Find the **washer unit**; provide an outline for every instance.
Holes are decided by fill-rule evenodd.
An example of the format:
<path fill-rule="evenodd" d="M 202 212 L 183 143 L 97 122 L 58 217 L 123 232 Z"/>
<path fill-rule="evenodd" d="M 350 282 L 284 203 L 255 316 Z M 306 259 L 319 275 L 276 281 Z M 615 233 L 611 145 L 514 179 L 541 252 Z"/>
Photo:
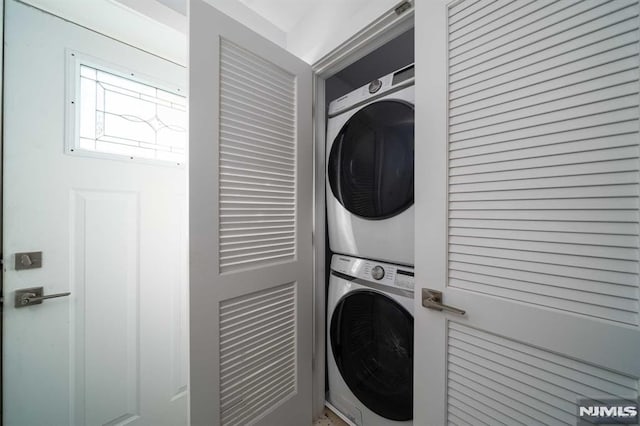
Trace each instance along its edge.
<path fill-rule="evenodd" d="M 413 341 L 414 337 L 413 304 L 414 276 L 411 268 L 335 254 L 332 258 L 327 305 L 327 359 L 329 390 L 327 401 L 358 426 L 385 426 L 412 425 L 413 407 Z"/>
<path fill-rule="evenodd" d="M 327 126 L 327 217 L 330 247 L 332 252 L 406 265 L 414 264 L 414 67 L 410 65 L 358 89 L 332 102 L 329 107 L 329 118 Z"/>

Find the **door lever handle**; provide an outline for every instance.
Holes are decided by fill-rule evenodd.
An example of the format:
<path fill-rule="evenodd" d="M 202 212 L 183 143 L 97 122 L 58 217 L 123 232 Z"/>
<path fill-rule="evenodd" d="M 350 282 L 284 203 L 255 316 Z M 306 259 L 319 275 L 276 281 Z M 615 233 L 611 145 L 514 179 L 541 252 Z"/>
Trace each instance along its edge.
<path fill-rule="evenodd" d="M 32 288 L 28 288 L 17 290 L 15 292 L 15 308 L 20 308 L 34 305 L 38 304 L 42 304 L 43 300 L 62 297 L 68 296 L 72 293 L 68 292 L 46 295 L 43 294 L 43 287 L 34 287 Z"/>
<path fill-rule="evenodd" d="M 458 308 L 447 305 L 442 302 L 443 297 L 443 293 L 439 291 L 428 289 L 422 288 L 422 306 L 427 308 L 436 310 L 441 311 L 445 311 L 461 315 L 465 315 L 466 311 Z"/>

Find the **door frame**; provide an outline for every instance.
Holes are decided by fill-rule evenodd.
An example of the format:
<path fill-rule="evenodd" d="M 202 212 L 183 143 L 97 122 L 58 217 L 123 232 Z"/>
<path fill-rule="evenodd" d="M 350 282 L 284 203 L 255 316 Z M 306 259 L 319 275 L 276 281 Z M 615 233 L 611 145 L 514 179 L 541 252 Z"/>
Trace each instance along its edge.
<path fill-rule="evenodd" d="M 4 12 L 5 6 L 5 0 L 0 1 L 0 35 L 1 39 L 0 48 L 0 260 L 4 266 L 5 261 L 3 251 L 1 247 L 3 240 L 4 208 L 3 199 L 4 177 L 4 40 L 5 16 Z M 3 306 L 5 298 L 4 291 L 4 273 L 0 270 L 0 360 L 1 362 L 1 354 L 4 354 L 4 321 Z M 3 362 L 0 363 L 0 424 L 4 424 L 3 409 L 4 394 Z"/>
<path fill-rule="evenodd" d="M 325 145 L 326 133 L 325 86 L 326 80 L 403 33 L 414 27 L 414 0 L 402 0 L 340 45 L 312 64 L 313 78 L 313 145 L 314 181 L 313 232 L 312 236 L 313 250 L 313 347 L 312 351 L 313 385 L 313 415 L 315 419 L 321 416 L 325 405 L 326 325 L 326 302 L 325 273 L 330 261 L 326 256 L 327 243 L 326 238 L 325 159 L 326 155 Z"/>

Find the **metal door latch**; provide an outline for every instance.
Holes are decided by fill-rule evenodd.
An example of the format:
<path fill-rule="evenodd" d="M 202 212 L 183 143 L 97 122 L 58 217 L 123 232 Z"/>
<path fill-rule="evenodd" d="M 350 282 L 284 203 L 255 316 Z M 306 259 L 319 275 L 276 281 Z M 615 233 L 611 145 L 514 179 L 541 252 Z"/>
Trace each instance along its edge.
<path fill-rule="evenodd" d="M 35 287 L 31 288 L 27 288 L 18 290 L 15 291 L 15 308 L 20 308 L 40 304 L 42 304 L 43 300 L 62 297 L 68 296 L 72 293 L 68 292 L 48 295 L 43 295 L 43 287 Z"/>
<path fill-rule="evenodd" d="M 465 315 L 466 311 L 461 309 L 450 306 L 442 303 L 443 297 L 443 293 L 439 291 L 428 289 L 422 288 L 422 306 L 427 308 L 436 310 L 441 311 L 445 311 L 461 315 Z"/>

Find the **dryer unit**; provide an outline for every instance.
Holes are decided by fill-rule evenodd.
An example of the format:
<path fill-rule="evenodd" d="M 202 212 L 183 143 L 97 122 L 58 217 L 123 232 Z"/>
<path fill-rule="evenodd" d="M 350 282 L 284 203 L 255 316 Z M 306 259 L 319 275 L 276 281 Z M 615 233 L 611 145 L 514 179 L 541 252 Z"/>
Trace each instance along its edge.
<path fill-rule="evenodd" d="M 327 127 L 327 216 L 330 248 L 332 252 L 408 265 L 414 265 L 414 73 L 414 66 L 410 65 L 331 102 Z"/>
<path fill-rule="evenodd" d="M 411 425 L 413 412 L 413 336 L 414 332 L 413 313 L 413 296 L 414 278 L 412 269 L 384 263 L 338 255 L 332 257 L 327 306 L 327 369 L 329 386 L 328 401 L 357 426 L 388 426 Z"/>

